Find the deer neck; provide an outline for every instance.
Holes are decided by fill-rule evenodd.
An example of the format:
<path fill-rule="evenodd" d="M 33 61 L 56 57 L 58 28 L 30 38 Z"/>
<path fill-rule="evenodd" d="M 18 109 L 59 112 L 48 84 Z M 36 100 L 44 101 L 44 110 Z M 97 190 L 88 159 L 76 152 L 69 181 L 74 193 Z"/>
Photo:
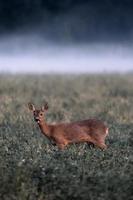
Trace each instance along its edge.
<path fill-rule="evenodd" d="M 40 129 L 42 133 L 48 137 L 50 137 L 50 128 L 48 124 L 43 120 L 44 121 L 40 121 L 38 124 Z"/>

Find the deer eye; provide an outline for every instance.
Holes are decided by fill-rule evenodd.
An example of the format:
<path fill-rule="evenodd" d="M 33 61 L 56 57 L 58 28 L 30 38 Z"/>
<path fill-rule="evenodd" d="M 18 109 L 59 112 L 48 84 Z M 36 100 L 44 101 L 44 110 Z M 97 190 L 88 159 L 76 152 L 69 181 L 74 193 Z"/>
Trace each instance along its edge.
<path fill-rule="evenodd" d="M 40 113 L 40 117 L 41 116 L 44 114 Z"/>

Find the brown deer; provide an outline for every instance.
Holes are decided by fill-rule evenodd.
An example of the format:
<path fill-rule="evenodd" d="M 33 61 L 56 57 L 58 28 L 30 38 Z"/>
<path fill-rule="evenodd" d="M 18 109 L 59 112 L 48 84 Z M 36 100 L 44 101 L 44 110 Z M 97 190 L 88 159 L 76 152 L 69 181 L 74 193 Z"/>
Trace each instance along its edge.
<path fill-rule="evenodd" d="M 107 147 L 105 143 L 105 139 L 108 134 L 108 128 L 102 121 L 95 119 L 89 119 L 81 121 L 74 122 L 68 123 L 58 123 L 54 125 L 50 124 L 47 124 L 46 120 L 44 119 L 45 113 L 48 109 L 48 105 L 47 103 L 39 109 L 36 109 L 34 105 L 31 103 L 28 104 L 30 110 L 32 111 L 34 116 L 34 120 L 38 123 L 39 127 L 44 135 L 55 143 L 59 148 L 63 150 L 68 144 L 72 143 L 76 143 L 87 142 L 89 145 L 90 143 L 102 149 L 106 149 Z"/>

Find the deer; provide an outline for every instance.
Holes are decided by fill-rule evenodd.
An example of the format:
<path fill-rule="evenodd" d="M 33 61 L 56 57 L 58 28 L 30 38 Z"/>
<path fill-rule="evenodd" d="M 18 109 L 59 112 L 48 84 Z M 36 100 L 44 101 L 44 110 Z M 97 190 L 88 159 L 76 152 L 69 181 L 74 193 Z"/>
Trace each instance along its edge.
<path fill-rule="evenodd" d="M 105 143 L 105 139 L 108 134 L 109 129 L 105 123 L 98 119 L 90 119 L 79 121 L 67 123 L 63 123 L 49 124 L 46 122 L 45 115 L 48 109 L 48 103 L 45 103 L 40 109 L 36 109 L 35 105 L 31 103 L 28 103 L 29 110 L 32 111 L 35 122 L 37 123 L 43 135 L 44 135 L 57 146 L 60 150 L 64 150 L 69 144 L 76 143 L 81 143 L 85 142 L 92 145 L 97 147 L 103 150 L 107 149 L 107 145 Z"/>

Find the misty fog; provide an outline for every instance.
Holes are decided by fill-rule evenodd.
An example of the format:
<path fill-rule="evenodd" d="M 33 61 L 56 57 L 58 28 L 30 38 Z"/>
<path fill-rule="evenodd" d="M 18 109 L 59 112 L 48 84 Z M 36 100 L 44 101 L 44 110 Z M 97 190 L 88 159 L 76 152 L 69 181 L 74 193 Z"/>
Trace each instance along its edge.
<path fill-rule="evenodd" d="M 133 70 L 133 56 L 132 58 L 133 47 L 127 44 L 113 43 L 105 43 L 101 42 L 94 43 L 68 44 L 58 44 L 47 41 L 36 36 L 26 36 L 14 35 L 6 38 L 6 36 L 0 39 L 0 72 L 21 73 L 52 73 L 50 72 L 57 73 L 78 73 L 95 72 L 99 73 L 104 72 L 106 73 L 111 72 L 127 72 Z"/>
<path fill-rule="evenodd" d="M 80 73 L 95 72 L 99 73 L 122 72 L 128 72 L 133 70 L 133 60 L 132 56 L 133 48 L 133 2 L 129 0 L 81 0 L 65 0 L 61 1 L 41 0 L 33 0 L 35 1 L 23 0 L 20 1 L 16 0 L 9 1 L 1 0 L 0 3 L 0 72 L 7 73 L 44 73 Z"/>

